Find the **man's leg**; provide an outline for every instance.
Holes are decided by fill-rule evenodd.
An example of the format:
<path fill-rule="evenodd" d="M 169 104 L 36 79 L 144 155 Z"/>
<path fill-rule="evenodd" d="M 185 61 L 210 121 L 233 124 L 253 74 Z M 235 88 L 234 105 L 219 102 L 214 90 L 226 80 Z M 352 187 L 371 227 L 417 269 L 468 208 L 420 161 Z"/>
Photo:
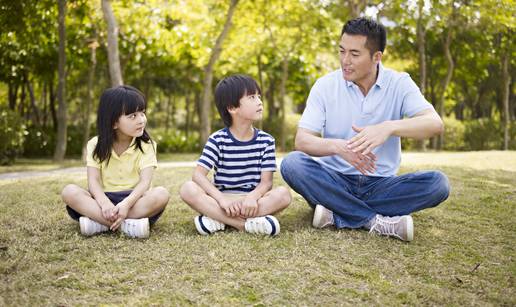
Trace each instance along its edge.
<path fill-rule="evenodd" d="M 290 187 L 305 198 L 310 206 L 314 207 L 319 204 L 334 212 L 335 227 L 339 228 L 358 228 L 364 225 L 373 218 L 376 214 L 366 203 L 352 194 L 353 182 L 350 177 L 343 176 L 332 170 L 325 167 L 303 152 L 295 151 L 287 155 L 283 160 L 281 166 L 281 173 L 284 179 Z"/>
<path fill-rule="evenodd" d="M 382 178 L 371 184 L 364 198 L 367 205 L 379 214 L 386 216 L 392 216 L 407 215 L 413 212 L 436 206 L 448 198 L 450 188 L 448 178 L 442 172 L 436 171 L 422 171 L 398 176 Z"/>

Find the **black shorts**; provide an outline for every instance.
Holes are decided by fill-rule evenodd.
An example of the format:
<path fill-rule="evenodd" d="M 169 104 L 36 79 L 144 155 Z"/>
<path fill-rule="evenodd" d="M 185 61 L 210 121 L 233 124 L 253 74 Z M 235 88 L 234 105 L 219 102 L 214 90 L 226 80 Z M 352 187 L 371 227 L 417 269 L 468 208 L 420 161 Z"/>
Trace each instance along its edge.
<path fill-rule="evenodd" d="M 108 198 L 115 206 L 127 197 L 133 191 L 131 190 L 127 191 L 113 192 L 105 192 L 105 194 Z M 79 219 L 82 215 L 70 207 L 66 205 L 66 209 L 68 213 L 71 218 L 78 221 Z M 164 211 L 164 208 L 163 210 L 153 216 L 149 217 L 149 221 L 150 225 L 153 225 L 160 217 Z"/>

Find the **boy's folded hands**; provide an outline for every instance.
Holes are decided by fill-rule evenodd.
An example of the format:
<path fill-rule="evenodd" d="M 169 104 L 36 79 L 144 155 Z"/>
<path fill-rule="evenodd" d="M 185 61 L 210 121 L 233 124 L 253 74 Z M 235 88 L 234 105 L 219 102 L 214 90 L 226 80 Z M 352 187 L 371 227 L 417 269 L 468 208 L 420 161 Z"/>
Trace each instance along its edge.
<path fill-rule="evenodd" d="M 257 200 L 254 197 L 248 196 L 243 199 L 243 200 L 241 204 L 240 213 L 241 217 L 248 218 L 255 217 L 258 211 L 258 204 Z"/>
<path fill-rule="evenodd" d="M 225 211 L 227 216 L 235 217 L 240 215 L 240 212 L 241 204 L 239 200 L 234 200 L 226 199 L 224 198 L 223 200 L 219 201 L 219 206 Z"/>

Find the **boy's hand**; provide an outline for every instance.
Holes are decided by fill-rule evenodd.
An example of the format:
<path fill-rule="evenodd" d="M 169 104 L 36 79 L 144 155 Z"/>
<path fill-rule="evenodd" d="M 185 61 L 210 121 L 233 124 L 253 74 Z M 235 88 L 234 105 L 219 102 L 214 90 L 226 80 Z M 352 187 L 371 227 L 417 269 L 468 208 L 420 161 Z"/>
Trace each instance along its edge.
<path fill-rule="evenodd" d="M 241 216 L 246 218 L 255 217 L 258 211 L 258 205 L 257 201 L 254 197 L 247 195 L 242 202 L 242 205 L 240 211 Z"/>
<path fill-rule="evenodd" d="M 227 216 L 235 217 L 240 215 L 240 211 L 241 205 L 240 201 L 231 200 L 224 198 L 219 202 L 219 206 L 225 211 Z"/>
<path fill-rule="evenodd" d="M 103 217 L 107 220 L 111 222 L 114 222 L 116 217 L 113 212 L 113 211 L 115 208 L 115 206 L 110 202 L 101 202 L 103 203 L 99 203 L 99 204 L 101 208 Z"/>
<path fill-rule="evenodd" d="M 123 201 L 117 205 L 113 210 L 115 214 L 116 219 L 112 225 L 110 226 L 110 230 L 114 231 L 118 229 L 123 221 L 125 220 L 128 214 L 129 210 L 129 206 L 125 203 Z"/>

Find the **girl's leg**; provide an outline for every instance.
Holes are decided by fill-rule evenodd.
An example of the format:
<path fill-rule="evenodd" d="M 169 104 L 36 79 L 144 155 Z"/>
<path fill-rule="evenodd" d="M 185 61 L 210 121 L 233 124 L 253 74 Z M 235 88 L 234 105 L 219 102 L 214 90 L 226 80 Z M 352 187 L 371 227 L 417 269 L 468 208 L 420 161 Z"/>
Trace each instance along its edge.
<path fill-rule="evenodd" d="M 155 215 L 164 210 L 169 200 L 170 195 L 168 191 L 163 187 L 155 187 L 145 192 L 142 196 L 131 208 L 128 213 L 127 218 L 136 219 L 150 217 Z"/>
<path fill-rule="evenodd" d="M 192 181 L 188 181 L 181 186 L 180 195 L 183 201 L 196 211 L 211 218 L 224 224 L 229 225 L 239 230 L 244 230 L 245 219 L 227 216 L 224 210 L 220 208 L 216 200 L 207 194 L 199 185 Z"/>
<path fill-rule="evenodd" d="M 291 197 L 289 189 L 285 187 L 278 187 L 273 189 L 266 193 L 263 197 L 258 200 L 258 211 L 257 216 L 263 216 L 277 213 L 284 209 L 289 205 L 291 201 Z"/>
<path fill-rule="evenodd" d="M 65 186 L 61 193 L 63 201 L 70 207 L 82 215 L 87 217 L 97 222 L 109 227 L 112 223 L 103 217 L 101 209 L 95 200 L 88 191 L 74 184 L 70 184 Z"/>

